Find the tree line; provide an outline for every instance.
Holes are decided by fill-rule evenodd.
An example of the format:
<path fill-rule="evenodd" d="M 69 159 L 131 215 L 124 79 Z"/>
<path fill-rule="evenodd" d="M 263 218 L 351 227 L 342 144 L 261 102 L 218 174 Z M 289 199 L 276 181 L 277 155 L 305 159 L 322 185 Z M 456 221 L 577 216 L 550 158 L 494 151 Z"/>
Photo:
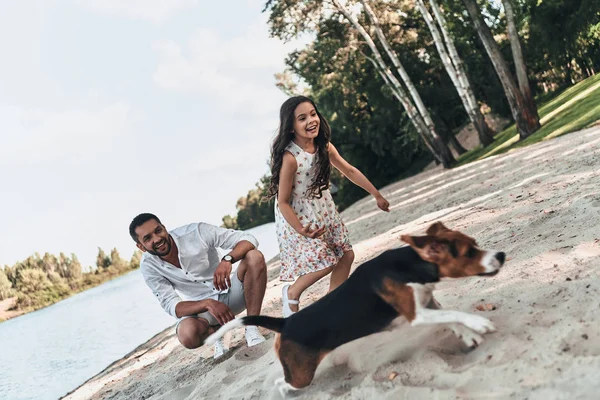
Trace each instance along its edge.
<path fill-rule="evenodd" d="M 75 254 L 68 256 L 61 252 L 58 256 L 46 253 L 42 256 L 37 253 L 14 265 L 0 268 L 0 300 L 16 297 L 16 302 L 12 309 L 19 311 L 30 311 L 47 306 L 73 294 L 97 286 L 106 281 L 140 267 L 141 251 L 135 251 L 130 260 L 123 259 L 115 247 L 108 255 L 99 247 L 95 268 L 90 267 L 84 272 L 81 264 Z"/>
<path fill-rule="evenodd" d="M 312 97 L 332 127 L 332 140 L 345 158 L 364 172 L 379 187 L 416 172 L 432 160 L 450 169 L 456 162 L 455 154 L 460 155 L 467 151 L 454 136 L 469 123 L 473 125 L 482 147 L 491 144 L 496 133 L 487 123 L 486 114 L 491 113 L 514 121 L 520 140 L 533 135 L 541 127 L 535 97 L 566 88 L 600 71 L 600 0 L 490 0 L 267 0 L 264 7 L 272 36 L 288 42 L 302 34 L 312 38 L 306 46 L 288 55 L 285 61 L 286 69 L 276 75 L 276 85 L 288 95 L 304 94 Z M 245 229 L 273 220 L 273 204 L 261 202 L 269 176 L 263 176 L 251 192 L 237 202 L 237 215 L 223 217 L 223 226 Z M 361 190 L 335 174 L 331 179 L 338 189 L 336 202 L 342 210 L 364 195 Z"/>

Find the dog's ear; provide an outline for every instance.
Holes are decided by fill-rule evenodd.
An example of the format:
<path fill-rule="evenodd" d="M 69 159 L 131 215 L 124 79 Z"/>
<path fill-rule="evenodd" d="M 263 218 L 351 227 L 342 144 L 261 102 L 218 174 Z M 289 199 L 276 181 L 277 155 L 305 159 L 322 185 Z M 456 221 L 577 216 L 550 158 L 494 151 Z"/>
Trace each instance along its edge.
<path fill-rule="evenodd" d="M 442 232 L 447 232 L 451 230 L 447 228 L 447 227 L 443 225 L 443 223 L 438 221 L 433 224 L 427 229 L 426 234 L 429 236 L 435 236 Z"/>
<path fill-rule="evenodd" d="M 447 251 L 447 247 L 437 241 L 434 237 L 428 236 L 416 236 L 402 235 L 401 240 L 405 242 L 418 253 L 423 260 L 434 263 L 438 263 L 443 256 L 445 251 Z"/>
<path fill-rule="evenodd" d="M 403 235 L 399 238 L 406 243 L 411 247 L 416 250 L 421 249 L 425 246 L 427 242 L 430 238 L 427 236 L 417 236 Z"/>

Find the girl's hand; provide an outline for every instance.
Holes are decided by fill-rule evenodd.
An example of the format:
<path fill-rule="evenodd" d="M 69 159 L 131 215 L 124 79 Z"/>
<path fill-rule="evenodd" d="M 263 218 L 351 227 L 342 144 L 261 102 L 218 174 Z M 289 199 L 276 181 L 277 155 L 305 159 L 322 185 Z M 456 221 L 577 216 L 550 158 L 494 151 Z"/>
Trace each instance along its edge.
<path fill-rule="evenodd" d="M 323 226 L 314 230 L 313 231 L 310 227 L 311 223 L 307 225 L 302 227 L 302 229 L 298 232 L 303 236 L 304 236 L 308 238 L 316 238 L 324 234 L 325 230 L 325 226 Z"/>
<path fill-rule="evenodd" d="M 380 209 L 384 211 L 389 212 L 389 202 L 381 195 L 377 195 L 376 198 L 377 205 Z"/>

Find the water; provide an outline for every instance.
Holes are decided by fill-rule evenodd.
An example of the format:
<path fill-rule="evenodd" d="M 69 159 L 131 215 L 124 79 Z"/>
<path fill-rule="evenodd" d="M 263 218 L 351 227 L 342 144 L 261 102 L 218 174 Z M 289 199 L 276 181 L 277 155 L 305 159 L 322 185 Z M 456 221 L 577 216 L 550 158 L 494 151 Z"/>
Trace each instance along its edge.
<path fill-rule="evenodd" d="M 38 311 L 0 323 L 0 400 L 57 399 L 100 372 L 106 367 L 176 321 L 164 312 L 144 282 L 141 273 L 137 270 L 128 274 Z M 279 253 L 273 223 L 248 230 L 260 241 L 259 248 L 268 260 Z"/>

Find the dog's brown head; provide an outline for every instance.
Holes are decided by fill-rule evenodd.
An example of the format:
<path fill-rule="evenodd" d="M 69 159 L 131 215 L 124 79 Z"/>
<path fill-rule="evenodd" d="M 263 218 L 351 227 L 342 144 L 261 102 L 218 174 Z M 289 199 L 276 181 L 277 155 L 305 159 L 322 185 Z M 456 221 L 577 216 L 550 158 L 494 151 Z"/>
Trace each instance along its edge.
<path fill-rule="evenodd" d="M 446 227 L 440 222 L 436 222 L 427 229 L 426 236 L 416 236 L 402 235 L 400 239 L 409 244 L 419 255 L 424 260 L 436 264 L 439 268 L 440 277 L 456 278 L 479 275 L 484 276 L 491 276 L 497 274 L 505 261 L 505 253 L 492 250 L 481 250 L 474 239 L 460 232 L 451 230 Z"/>

